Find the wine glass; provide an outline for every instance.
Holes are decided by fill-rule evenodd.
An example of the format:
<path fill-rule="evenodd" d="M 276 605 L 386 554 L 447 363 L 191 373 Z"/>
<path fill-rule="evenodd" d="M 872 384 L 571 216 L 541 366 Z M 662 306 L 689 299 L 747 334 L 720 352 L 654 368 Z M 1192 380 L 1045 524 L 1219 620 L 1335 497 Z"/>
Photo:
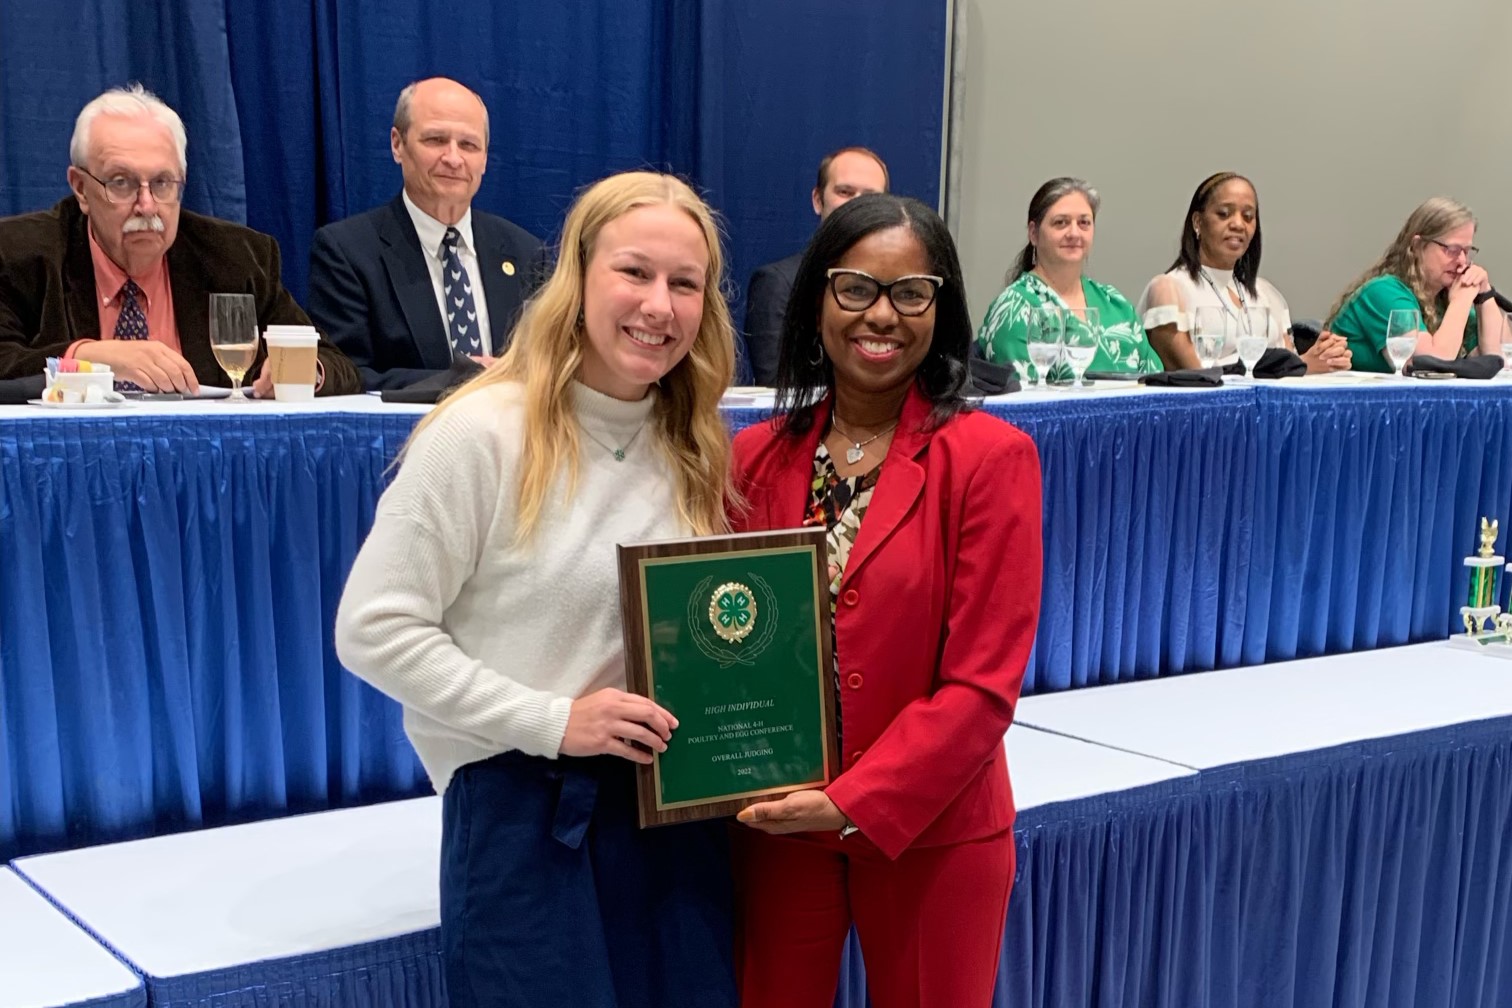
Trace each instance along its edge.
<path fill-rule="evenodd" d="M 1393 369 L 1399 377 L 1405 376 L 1404 368 L 1414 354 L 1422 327 L 1421 313 L 1417 310 L 1407 309 L 1396 309 L 1389 313 L 1386 331 L 1385 351 Z"/>
<path fill-rule="evenodd" d="M 258 347 L 258 335 L 255 300 L 252 294 L 232 294 L 214 293 L 209 295 L 209 339 L 215 357 L 232 382 L 232 392 L 227 402 L 243 403 L 250 402 L 241 390 L 242 381 L 256 359 Z"/>
<path fill-rule="evenodd" d="M 1270 310 L 1265 307 L 1247 307 L 1242 310 L 1244 324 L 1237 337 L 1236 347 L 1246 378 L 1254 379 L 1253 367 L 1264 355 L 1270 343 Z"/>
<path fill-rule="evenodd" d="M 1061 309 L 1055 305 L 1044 305 L 1031 308 L 1028 320 L 1027 346 L 1029 359 L 1035 371 L 1034 387 L 1042 389 L 1046 387 L 1048 372 L 1060 358 L 1065 328 L 1065 321 Z"/>
<path fill-rule="evenodd" d="M 1205 306 L 1194 309 L 1191 336 L 1193 344 L 1203 368 L 1208 369 L 1215 367 L 1222 355 L 1228 339 L 1230 324 L 1230 314 L 1222 307 Z"/>
<path fill-rule="evenodd" d="M 1074 389 L 1090 388 L 1082 378 L 1094 358 L 1100 343 L 1101 331 L 1098 309 L 1089 307 L 1081 308 L 1063 308 L 1064 329 L 1063 346 L 1066 359 L 1075 376 Z"/>

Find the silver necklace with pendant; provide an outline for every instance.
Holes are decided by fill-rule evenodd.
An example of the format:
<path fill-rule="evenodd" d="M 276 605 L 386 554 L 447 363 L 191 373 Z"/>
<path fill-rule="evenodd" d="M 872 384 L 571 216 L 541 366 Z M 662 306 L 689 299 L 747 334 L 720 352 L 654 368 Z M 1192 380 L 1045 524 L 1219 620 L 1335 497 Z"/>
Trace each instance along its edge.
<path fill-rule="evenodd" d="M 832 428 L 846 440 L 851 442 L 851 447 L 846 449 L 845 456 L 847 463 L 853 465 L 859 463 L 865 455 L 864 448 L 868 445 L 894 430 L 898 424 L 898 420 L 882 431 L 863 441 L 857 440 L 847 433 L 839 426 L 838 417 L 834 416 L 832 420 Z"/>
<path fill-rule="evenodd" d="M 580 425 L 581 429 L 590 439 L 610 453 L 617 463 L 625 460 L 627 451 L 639 436 L 649 419 L 649 417 L 637 427 L 635 431 L 622 447 L 615 447 L 606 443 L 596 436 L 588 427 Z"/>

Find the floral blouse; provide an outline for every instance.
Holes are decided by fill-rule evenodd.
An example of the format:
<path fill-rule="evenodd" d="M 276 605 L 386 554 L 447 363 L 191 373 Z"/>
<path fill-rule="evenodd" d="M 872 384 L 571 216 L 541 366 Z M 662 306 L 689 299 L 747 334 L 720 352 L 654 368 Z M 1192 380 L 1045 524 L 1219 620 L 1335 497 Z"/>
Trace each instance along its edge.
<path fill-rule="evenodd" d="M 1100 331 L 1097 352 L 1089 366 L 1088 371 L 1137 374 L 1162 371 L 1160 359 L 1148 342 L 1145 331 L 1133 307 L 1115 287 L 1083 277 L 1082 287 L 1087 306 L 1098 310 Z M 1028 361 L 1028 334 L 1031 309 L 1046 304 L 1054 304 L 1064 309 L 1066 305 L 1057 293 L 1036 274 L 1029 272 L 1021 275 L 994 300 L 977 334 L 977 343 L 984 357 L 993 363 L 1019 362 L 1021 369 Z M 1071 369 L 1062 361 L 1050 368 L 1049 381 L 1066 381 L 1072 378 Z"/>
<path fill-rule="evenodd" d="M 835 649 L 833 684 L 838 699 L 840 681 L 838 645 L 834 638 L 834 620 L 845 567 L 880 475 L 881 465 L 857 476 L 841 477 L 836 471 L 832 457 L 821 440 L 814 458 L 814 469 L 805 526 L 826 528 L 832 643 Z M 840 708 L 837 701 L 836 708 L 838 722 Z"/>

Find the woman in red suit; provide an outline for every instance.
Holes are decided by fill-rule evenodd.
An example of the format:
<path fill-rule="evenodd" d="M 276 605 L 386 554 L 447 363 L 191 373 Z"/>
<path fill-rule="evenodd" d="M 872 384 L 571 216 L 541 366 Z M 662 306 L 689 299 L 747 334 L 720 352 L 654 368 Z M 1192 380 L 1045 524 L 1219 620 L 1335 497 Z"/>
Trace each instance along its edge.
<path fill-rule="evenodd" d="M 886 193 L 855 198 L 825 218 L 806 251 L 785 317 L 776 419 L 743 431 L 735 441 L 736 478 L 746 503 L 735 524 L 748 531 L 822 523 L 827 528 L 843 770 L 830 786 L 747 807 L 737 839 L 737 871 L 742 893 L 741 987 L 744 1008 L 829 1008 L 835 998 L 842 947 L 852 922 L 858 929 L 874 1008 L 974 1008 L 991 1004 L 1015 859 L 1012 800 L 1003 745 L 1034 638 L 1041 584 L 1040 475 L 1036 449 L 1026 434 L 968 405 L 962 393 L 972 332 L 956 250 L 943 222 L 925 204 Z"/>

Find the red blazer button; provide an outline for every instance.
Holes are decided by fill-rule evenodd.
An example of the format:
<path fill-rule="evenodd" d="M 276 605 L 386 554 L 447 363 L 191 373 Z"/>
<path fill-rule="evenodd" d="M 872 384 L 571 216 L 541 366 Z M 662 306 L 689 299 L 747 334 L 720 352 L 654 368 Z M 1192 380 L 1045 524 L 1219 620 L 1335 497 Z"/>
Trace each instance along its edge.
<path fill-rule="evenodd" d="M 848 589 L 843 593 L 842 598 L 843 603 L 849 606 L 853 606 L 857 604 L 859 600 L 859 595 L 855 589 Z"/>
<path fill-rule="evenodd" d="M 862 751 L 856 751 L 851 754 L 851 760 L 853 763 L 857 761 L 862 757 L 863 753 Z"/>
<path fill-rule="evenodd" d="M 850 673 L 847 678 L 847 685 L 853 689 L 859 689 L 863 684 L 863 677 L 857 673 Z"/>

